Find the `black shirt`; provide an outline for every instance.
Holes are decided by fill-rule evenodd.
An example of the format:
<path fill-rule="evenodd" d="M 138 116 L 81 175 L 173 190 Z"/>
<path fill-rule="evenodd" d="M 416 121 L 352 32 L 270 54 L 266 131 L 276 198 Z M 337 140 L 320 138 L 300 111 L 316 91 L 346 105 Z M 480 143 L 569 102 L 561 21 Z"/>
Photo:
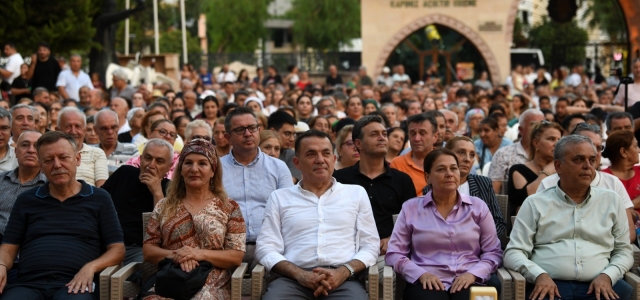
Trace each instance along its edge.
<path fill-rule="evenodd" d="M 110 195 L 123 231 L 125 245 L 129 246 L 135 244 L 142 247 L 143 235 L 143 228 L 142 213 L 154 211 L 154 203 L 153 196 L 146 185 L 140 182 L 139 177 L 140 173 L 140 169 L 136 167 L 127 165 L 123 165 L 114 172 L 103 185 L 102 189 L 106 190 Z M 165 195 L 169 180 L 164 178 L 161 183 L 162 190 Z"/>
<path fill-rule="evenodd" d="M 118 142 L 123 143 L 131 143 L 133 138 L 130 133 L 130 131 L 126 131 L 128 132 L 125 132 L 118 134 Z"/>
<path fill-rule="evenodd" d="M 416 197 L 415 187 L 410 176 L 403 172 L 392 168 L 385 164 L 385 172 L 377 177 L 372 179 L 359 172 L 359 161 L 354 166 L 342 169 L 334 172 L 333 177 L 339 182 L 343 184 L 352 184 L 362 186 L 367 192 L 369 196 L 376 225 L 380 239 L 390 237 L 394 227 L 393 218 L 393 214 L 399 214 L 405 201 L 410 199 Z"/>
<path fill-rule="evenodd" d="M 60 201 L 50 195 L 48 184 L 28 190 L 19 195 L 13 207 L 5 232 L 3 244 L 20 245 L 20 262 L 17 266 L 18 274 L 16 285 L 39 287 L 44 284 L 64 287 L 85 264 L 101 256 L 109 245 L 123 242 L 123 235 L 109 194 L 80 180 L 82 186 L 80 192 L 64 201 Z"/>
<path fill-rule="evenodd" d="M 264 78 L 262 84 L 264 86 L 266 86 L 272 83 L 277 84 L 283 84 L 281 76 L 278 74 L 274 75 L 276 76 L 272 76 L 270 75 Z"/>
<path fill-rule="evenodd" d="M 50 56 L 47 61 L 42 61 L 38 60 L 36 64 L 32 78 L 32 86 L 36 88 L 38 87 L 42 87 L 46 88 L 50 91 L 56 91 L 57 89 L 56 85 L 59 73 L 61 72 L 61 68 L 57 61 L 54 57 Z"/>
<path fill-rule="evenodd" d="M 343 84 L 343 82 L 341 77 L 338 73 L 335 78 L 331 76 L 332 75 L 327 76 L 325 81 L 328 86 L 334 86 L 338 84 Z"/>

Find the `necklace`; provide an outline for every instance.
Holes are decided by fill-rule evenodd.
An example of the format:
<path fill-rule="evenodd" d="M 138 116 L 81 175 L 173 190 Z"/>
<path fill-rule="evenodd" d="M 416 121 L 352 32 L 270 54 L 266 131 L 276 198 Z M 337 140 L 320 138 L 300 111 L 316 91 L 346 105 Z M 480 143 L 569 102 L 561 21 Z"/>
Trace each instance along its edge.
<path fill-rule="evenodd" d="M 190 203 L 191 202 L 185 199 L 182 200 L 188 205 L 190 209 L 193 209 L 194 207 L 194 205 Z M 205 202 L 205 203 L 209 201 L 214 199 L 216 197 L 215 196 L 208 198 L 201 202 Z"/>

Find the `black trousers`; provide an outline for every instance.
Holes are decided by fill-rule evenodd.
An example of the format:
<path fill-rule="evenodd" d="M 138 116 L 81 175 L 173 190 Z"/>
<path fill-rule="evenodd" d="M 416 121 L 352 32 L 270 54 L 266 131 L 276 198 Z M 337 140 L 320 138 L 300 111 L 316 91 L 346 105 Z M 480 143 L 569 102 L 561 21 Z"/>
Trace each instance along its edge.
<path fill-rule="evenodd" d="M 99 298 L 99 294 L 96 290 L 92 293 L 84 292 L 86 293 L 70 294 L 69 295 L 67 287 L 51 287 L 35 288 L 20 286 L 15 286 L 9 287 L 0 295 L 0 300 L 96 300 Z"/>
<path fill-rule="evenodd" d="M 418 282 L 418 284 L 407 284 L 404 291 L 403 299 L 408 300 L 420 300 L 424 299 L 435 300 L 470 300 L 470 288 L 464 289 L 458 292 L 452 294 L 447 291 L 439 291 L 435 290 L 423 289 L 422 284 Z"/>

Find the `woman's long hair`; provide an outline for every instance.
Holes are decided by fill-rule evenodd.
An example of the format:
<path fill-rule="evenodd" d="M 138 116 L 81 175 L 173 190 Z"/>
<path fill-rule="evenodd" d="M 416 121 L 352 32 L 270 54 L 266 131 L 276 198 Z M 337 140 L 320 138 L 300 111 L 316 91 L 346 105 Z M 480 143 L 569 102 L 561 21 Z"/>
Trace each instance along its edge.
<path fill-rule="evenodd" d="M 175 215 L 182 201 L 186 196 L 186 187 L 182 173 L 181 175 L 182 170 L 183 160 L 181 160 L 174 172 L 170 183 L 168 187 L 167 194 L 164 201 L 164 206 L 161 212 L 162 220 L 167 220 Z M 213 158 L 216 162 L 217 167 L 214 173 L 214 175 L 210 182 L 209 187 L 213 194 L 221 200 L 225 206 L 228 204 L 228 196 L 224 188 L 222 178 L 222 167 L 218 156 L 214 154 Z"/>

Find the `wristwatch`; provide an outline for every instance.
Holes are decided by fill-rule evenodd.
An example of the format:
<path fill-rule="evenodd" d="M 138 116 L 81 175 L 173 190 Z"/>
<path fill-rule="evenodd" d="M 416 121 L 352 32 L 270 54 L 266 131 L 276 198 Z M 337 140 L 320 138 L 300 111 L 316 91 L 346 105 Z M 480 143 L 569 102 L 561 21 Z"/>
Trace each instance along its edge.
<path fill-rule="evenodd" d="M 355 270 L 347 263 L 341 265 L 344 266 L 349 270 L 350 274 L 349 278 L 347 279 L 350 280 L 351 280 L 355 278 Z"/>
<path fill-rule="evenodd" d="M 543 170 L 542 170 L 538 173 L 540 174 L 538 175 L 543 174 L 547 176 L 552 176 L 550 174 Z"/>

